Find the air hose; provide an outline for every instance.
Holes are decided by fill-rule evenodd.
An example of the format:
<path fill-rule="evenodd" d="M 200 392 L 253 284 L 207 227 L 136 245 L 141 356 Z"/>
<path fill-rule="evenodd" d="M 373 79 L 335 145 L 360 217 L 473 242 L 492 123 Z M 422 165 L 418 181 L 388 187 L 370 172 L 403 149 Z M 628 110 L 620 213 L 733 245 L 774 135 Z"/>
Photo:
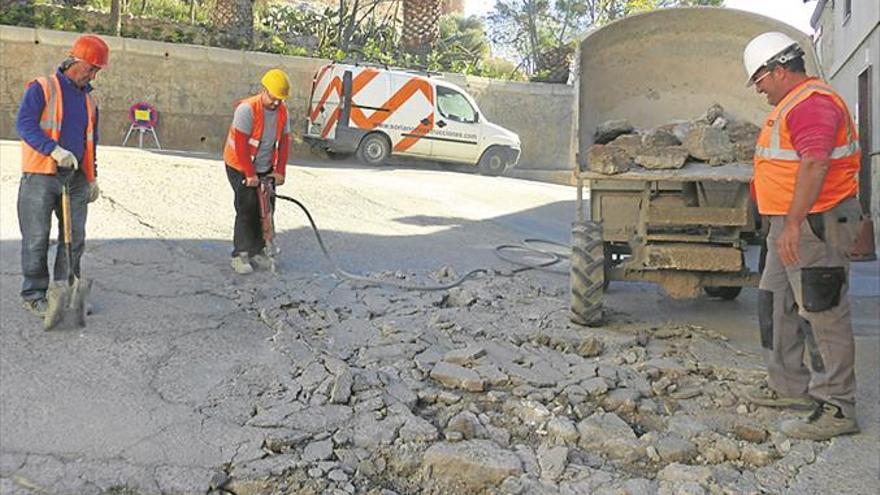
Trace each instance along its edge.
<path fill-rule="evenodd" d="M 319 230 L 312 216 L 306 207 L 299 201 L 291 197 L 275 193 L 275 197 L 292 203 L 299 207 L 307 217 L 323 255 L 333 268 L 335 273 L 346 279 L 367 284 L 393 287 L 406 290 L 421 291 L 438 291 L 447 290 L 460 285 L 467 280 L 482 275 L 493 275 L 511 277 L 520 272 L 535 269 L 546 269 L 568 258 L 567 254 L 541 249 L 531 246 L 535 244 L 545 244 L 567 249 L 566 245 L 552 241 L 537 239 L 525 239 L 520 245 L 510 244 L 499 245 L 495 249 L 495 253 L 500 259 L 519 266 L 514 269 L 503 272 L 482 268 L 475 269 L 468 272 L 451 282 L 440 284 L 417 285 L 377 279 L 351 273 L 343 269 L 334 259 L 325 245 Z M 502 254 L 506 251 L 518 251 L 546 258 L 546 262 L 528 263 L 510 258 Z"/>

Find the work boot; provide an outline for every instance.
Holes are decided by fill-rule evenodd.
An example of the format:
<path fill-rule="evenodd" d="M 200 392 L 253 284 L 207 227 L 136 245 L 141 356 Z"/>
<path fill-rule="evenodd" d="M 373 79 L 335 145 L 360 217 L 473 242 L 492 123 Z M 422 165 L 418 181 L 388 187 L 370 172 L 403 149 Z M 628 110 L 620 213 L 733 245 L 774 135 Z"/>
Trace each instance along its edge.
<path fill-rule="evenodd" d="M 232 257 L 231 262 L 231 266 L 236 273 L 244 275 L 253 273 L 254 269 L 250 262 L 247 253 L 243 253 Z"/>
<path fill-rule="evenodd" d="M 780 429 L 788 438 L 805 439 L 817 441 L 827 440 L 840 435 L 858 433 L 860 429 L 855 418 L 844 416 L 840 408 L 834 405 L 824 402 L 819 404 L 810 416 L 806 419 L 788 420 L 782 422 Z"/>
<path fill-rule="evenodd" d="M 265 254 L 259 253 L 250 257 L 250 261 L 253 267 L 260 270 L 270 271 L 274 271 L 275 265 L 274 260 Z"/>
<path fill-rule="evenodd" d="M 38 298 L 40 299 L 22 300 L 22 307 L 38 317 L 42 318 L 45 316 L 47 309 L 47 302 L 45 298 Z"/>
<path fill-rule="evenodd" d="M 801 410 L 805 411 L 814 409 L 817 405 L 815 400 L 808 396 L 786 396 L 780 394 L 768 386 L 755 386 L 746 388 L 743 392 L 743 395 L 746 400 L 754 404 L 767 407 L 788 408 L 795 410 Z"/>

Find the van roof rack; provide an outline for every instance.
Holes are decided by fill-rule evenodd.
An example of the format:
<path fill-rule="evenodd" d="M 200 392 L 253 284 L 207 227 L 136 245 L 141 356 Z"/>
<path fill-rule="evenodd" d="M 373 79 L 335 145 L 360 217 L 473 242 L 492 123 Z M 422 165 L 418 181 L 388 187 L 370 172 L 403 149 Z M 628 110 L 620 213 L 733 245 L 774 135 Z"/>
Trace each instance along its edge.
<path fill-rule="evenodd" d="M 357 60 L 352 63 L 356 66 L 373 67 L 384 68 L 385 70 L 389 70 L 392 68 L 386 63 L 373 62 L 365 61 L 361 61 Z"/>
<path fill-rule="evenodd" d="M 442 77 L 442 73 L 437 71 L 431 71 L 426 68 L 428 67 L 420 66 L 415 67 L 404 70 L 410 73 L 422 74 L 428 77 Z"/>
<path fill-rule="evenodd" d="M 361 60 L 361 54 L 355 51 L 354 53 L 355 57 L 349 57 L 339 60 L 334 60 L 333 63 L 339 63 L 367 67 L 372 67 L 383 68 L 386 70 L 390 70 L 391 68 L 387 63 L 366 61 Z"/>

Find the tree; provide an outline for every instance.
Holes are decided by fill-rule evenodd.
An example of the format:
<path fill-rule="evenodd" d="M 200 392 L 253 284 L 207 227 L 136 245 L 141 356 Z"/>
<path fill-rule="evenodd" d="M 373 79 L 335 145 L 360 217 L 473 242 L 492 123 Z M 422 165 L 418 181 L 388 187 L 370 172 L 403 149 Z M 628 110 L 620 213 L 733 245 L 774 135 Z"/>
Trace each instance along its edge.
<path fill-rule="evenodd" d="M 494 12 L 489 15 L 492 42 L 504 52 L 520 60 L 520 66 L 535 80 L 545 80 L 555 82 L 565 82 L 576 39 L 590 28 L 600 26 L 629 15 L 667 7 L 684 6 L 719 6 L 723 0 L 496 0 Z"/>
<path fill-rule="evenodd" d="M 116 36 L 121 36 L 121 0 L 112 0 L 111 3 L 110 21 L 112 33 Z"/>
<path fill-rule="evenodd" d="M 212 24 L 218 31 L 218 41 L 220 45 L 230 48 L 250 48 L 252 43 L 254 18 L 253 11 L 253 0 L 215 0 L 213 8 L 210 12 L 210 20 Z"/>
<path fill-rule="evenodd" d="M 418 54 L 425 59 L 438 40 L 440 35 L 441 0 L 403 0 L 403 32 L 401 40 L 401 45 L 406 52 Z"/>

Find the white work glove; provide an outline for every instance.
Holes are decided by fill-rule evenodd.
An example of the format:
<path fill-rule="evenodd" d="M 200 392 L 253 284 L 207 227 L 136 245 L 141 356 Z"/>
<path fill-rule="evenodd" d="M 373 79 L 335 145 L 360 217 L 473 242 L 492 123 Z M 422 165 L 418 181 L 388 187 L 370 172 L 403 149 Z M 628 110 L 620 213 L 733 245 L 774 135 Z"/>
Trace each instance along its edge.
<path fill-rule="evenodd" d="M 98 185 L 97 180 L 93 182 L 89 183 L 88 199 L 88 203 L 96 201 L 100 195 L 100 189 Z"/>
<path fill-rule="evenodd" d="M 50 155 L 56 162 L 58 166 L 68 168 L 77 169 L 79 165 L 77 159 L 73 153 L 58 145 L 53 150 Z"/>

